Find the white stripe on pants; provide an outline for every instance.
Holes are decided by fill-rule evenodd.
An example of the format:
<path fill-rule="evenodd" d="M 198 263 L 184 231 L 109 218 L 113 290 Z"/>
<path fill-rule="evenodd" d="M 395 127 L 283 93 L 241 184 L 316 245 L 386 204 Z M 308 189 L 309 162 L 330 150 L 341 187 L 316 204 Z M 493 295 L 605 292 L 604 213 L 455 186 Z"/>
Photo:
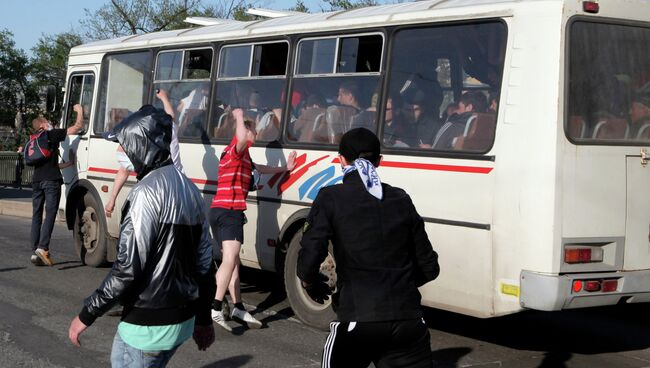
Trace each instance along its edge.
<path fill-rule="evenodd" d="M 341 322 L 330 322 L 330 333 L 326 341 L 323 352 L 322 364 L 321 368 L 330 368 L 331 353 L 335 342 L 337 329 Z"/>

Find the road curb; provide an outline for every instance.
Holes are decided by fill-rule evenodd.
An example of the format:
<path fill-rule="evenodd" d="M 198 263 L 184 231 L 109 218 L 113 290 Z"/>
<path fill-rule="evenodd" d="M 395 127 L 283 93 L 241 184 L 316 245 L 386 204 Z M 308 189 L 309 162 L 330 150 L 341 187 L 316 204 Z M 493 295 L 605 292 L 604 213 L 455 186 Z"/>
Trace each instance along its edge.
<path fill-rule="evenodd" d="M 0 199 L 0 215 L 27 218 L 32 218 L 32 201 L 18 201 L 14 200 Z M 63 222 L 66 220 L 61 216 L 60 211 L 57 214 L 57 222 Z"/>

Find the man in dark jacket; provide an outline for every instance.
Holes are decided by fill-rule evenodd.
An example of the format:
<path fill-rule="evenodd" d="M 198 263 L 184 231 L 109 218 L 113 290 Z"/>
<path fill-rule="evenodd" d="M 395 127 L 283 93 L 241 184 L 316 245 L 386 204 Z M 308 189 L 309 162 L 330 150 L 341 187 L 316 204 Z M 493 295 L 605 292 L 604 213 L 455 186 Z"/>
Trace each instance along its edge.
<path fill-rule="evenodd" d="M 333 297 L 333 304 L 338 320 L 330 324 L 331 331 L 323 352 L 323 367 L 366 367 L 372 362 L 378 367 L 432 367 L 430 337 L 422 316 L 418 287 L 436 278 L 439 272 L 437 257 L 424 229 L 424 222 L 417 212 L 409 196 L 401 189 L 381 183 L 375 169 L 380 163 L 380 143 L 376 136 L 365 128 L 351 129 L 342 137 L 339 148 L 339 157 L 344 170 L 343 184 L 321 189 L 310 211 L 301 243 L 297 273 L 309 295 L 316 299 L 322 299 L 328 290 L 318 269 L 328 254 L 328 245 L 331 240 L 337 267 L 337 290 Z"/>
<path fill-rule="evenodd" d="M 76 115 L 75 124 L 70 126 L 66 129 L 56 129 L 43 117 L 38 117 L 32 121 L 32 126 L 35 131 L 39 132 L 43 131 L 47 136 L 52 153 L 49 159 L 43 163 L 37 164 L 34 168 L 32 183 L 32 203 L 33 211 L 31 229 L 31 242 L 32 250 L 31 261 L 35 266 L 43 265 L 52 266 L 53 262 L 49 250 L 50 241 L 59 205 L 61 194 L 61 186 L 63 182 L 58 152 L 60 143 L 64 141 L 67 135 L 74 135 L 79 134 L 84 130 L 83 115 L 83 108 L 79 103 L 72 107 Z M 44 204 L 45 206 L 45 217 L 43 220 Z M 31 149 L 26 146 L 26 150 Z"/>
<path fill-rule="evenodd" d="M 111 360 L 113 367 L 164 367 L 179 346 L 193 334 L 199 350 L 205 350 L 215 340 L 210 313 L 210 304 L 216 288 L 212 263 L 212 247 L 201 194 L 194 184 L 172 164 L 169 148 L 172 134 L 172 121 L 170 116 L 148 104 L 115 127 L 113 132 L 133 165 L 139 181 L 132 189 L 123 208 L 117 258 L 110 272 L 96 291 L 84 301 L 84 307 L 69 327 L 69 339 L 79 347 L 79 335 L 99 317 L 119 302 L 124 307 L 113 345 Z"/>

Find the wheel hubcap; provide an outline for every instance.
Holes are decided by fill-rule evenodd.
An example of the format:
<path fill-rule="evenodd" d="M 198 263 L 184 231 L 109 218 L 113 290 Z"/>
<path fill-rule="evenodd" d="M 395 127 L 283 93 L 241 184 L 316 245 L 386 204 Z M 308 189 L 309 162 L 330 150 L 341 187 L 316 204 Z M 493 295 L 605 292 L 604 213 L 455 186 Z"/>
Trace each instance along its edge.
<path fill-rule="evenodd" d="M 98 225 L 97 221 L 98 221 L 96 213 L 92 207 L 87 207 L 83 213 L 81 219 L 81 233 L 83 241 L 84 247 L 88 250 L 92 250 L 94 247 L 98 238 L 97 233 Z"/>

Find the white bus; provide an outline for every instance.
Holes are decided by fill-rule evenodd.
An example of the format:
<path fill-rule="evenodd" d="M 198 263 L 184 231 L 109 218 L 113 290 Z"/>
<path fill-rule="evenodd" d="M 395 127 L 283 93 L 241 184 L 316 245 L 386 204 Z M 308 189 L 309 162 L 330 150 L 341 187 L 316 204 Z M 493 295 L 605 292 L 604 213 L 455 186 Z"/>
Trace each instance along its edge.
<path fill-rule="evenodd" d="M 245 266 L 284 273 L 288 298 L 296 315 L 309 324 L 323 327 L 333 316 L 330 306 L 315 303 L 299 288 L 295 266 L 303 222 L 319 189 L 342 180 L 337 158 L 337 141 L 345 130 L 362 125 L 376 132 L 383 144 L 382 181 L 404 189 L 412 196 L 441 263 L 441 277 L 421 288 L 423 305 L 481 317 L 497 316 L 528 309 L 549 310 L 650 301 L 650 198 L 646 191 L 650 183 L 646 149 L 650 144 L 650 126 L 629 113 L 650 91 L 650 2 L 639 0 L 580 1 L 576 0 L 431 0 L 317 14 L 295 14 L 249 22 L 213 20 L 210 26 L 132 36 L 86 44 L 71 49 L 63 124 L 70 121 L 72 104 L 80 102 L 85 108 L 87 131 L 68 143 L 78 151 L 77 168 L 66 171 L 66 200 L 61 203 L 82 261 L 93 266 L 115 258 L 121 207 L 134 178 L 120 194 L 114 215 L 108 219 L 103 212 L 117 168 L 116 144 L 102 139 L 100 135 L 143 104 L 156 104 L 155 89 L 167 89 L 177 112 L 182 160 L 186 174 L 203 191 L 207 205 L 214 194 L 219 155 L 234 134 L 230 110 L 240 106 L 256 124 L 259 140 L 250 151 L 255 162 L 281 165 L 291 150 L 298 151 L 298 166 L 289 174 L 262 177 L 259 189 L 249 196 L 242 261 Z M 473 94 L 474 103 L 462 102 L 459 111 L 472 104 L 471 113 L 452 114 L 458 102 Z M 321 269 L 335 280 L 335 260 L 329 258 Z M 458 133 L 450 138 L 441 133 L 451 127 Z"/>

